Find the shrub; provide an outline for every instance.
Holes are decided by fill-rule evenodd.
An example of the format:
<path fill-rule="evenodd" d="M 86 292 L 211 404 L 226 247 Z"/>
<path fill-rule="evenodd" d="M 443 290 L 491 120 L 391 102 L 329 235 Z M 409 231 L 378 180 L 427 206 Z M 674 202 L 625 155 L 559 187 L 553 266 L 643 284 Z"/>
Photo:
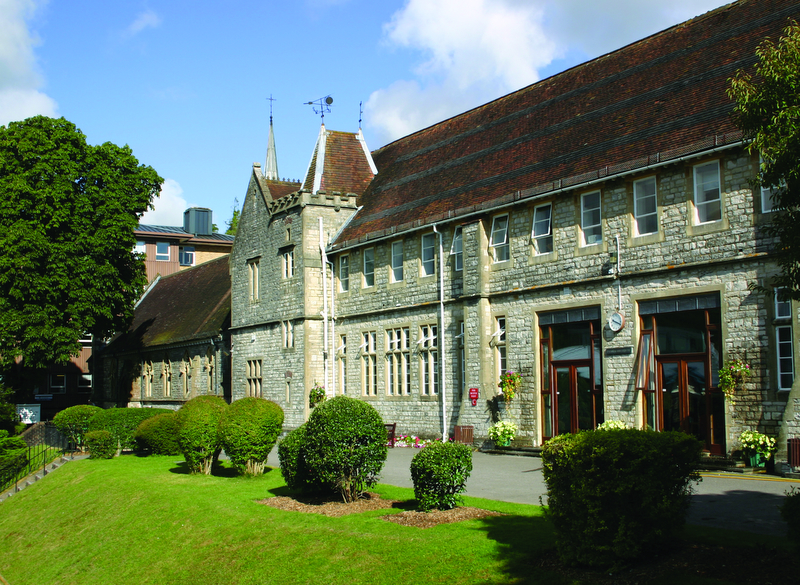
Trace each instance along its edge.
<path fill-rule="evenodd" d="M 118 444 L 118 449 L 134 449 L 136 445 L 134 438 L 134 433 L 141 421 L 163 413 L 172 412 L 168 409 L 152 408 L 111 408 L 97 413 L 89 420 L 88 431 L 107 430 Z"/>
<path fill-rule="evenodd" d="M 654 543 L 671 540 L 683 526 L 691 492 L 690 481 L 700 479 L 695 467 L 699 464 L 701 445 L 696 438 L 680 432 L 655 432 L 630 429 L 612 431 L 591 431 L 557 437 L 545 444 L 542 454 L 544 479 L 548 488 L 548 505 L 547 514 L 555 526 L 559 553 L 564 561 L 599 566 L 615 566 L 637 557 Z"/>
<path fill-rule="evenodd" d="M 464 491 L 467 480 L 472 470 L 472 451 L 468 446 L 460 443 L 445 443 L 437 442 L 429 445 L 416 454 L 412 460 L 410 469 L 414 487 L 415 496 L 421 510 L 426 511 L 436 508 L 442 510 L 454 508 L 460 503 L 460 494 Z"/>
<path fill-rule="evenodd" d="M 225 452 L 238 470 L 247 475 L 262 475 L 268 457 L 281 431 L 284 418 L 283 410 L 274 402 L 254 397 L 247 397 L 234 401 L 224 412 L 219 423 L 219 436 Z"/>
<path fill-rule="evenodd" d="M 306 430 L 306 424 L 304 424 L 289 433 L 278 445 L 278 452 L 281 473 L 289 488 L 306 492 L 313 492 L 320 491 L 323 487 L 313 474 L 305 460 Z"/>
<path fill-rule="evenodd" d="M 222 398 L 218 396 L 205 395 L 197 397 L 189 401 L 178 411 L 179 428 L 178 443 L 191 472 L 209 475 L 213 464 L 217 459 L 221 450 L 218 432 L 219 422 L 223 413 L 228 406 Z"/>
<path fill-rule="evenodd" d="M 13 478 L 28 465 L 28 447 L 24 440 L 18 436 L 8 437 L 8 431 L 4 429 L 0 429 L 0 487 Z"/>
<path fill-rule="evenodd" d="M 377 411 L 369 403 L 345 396 L 338 396 L 317 405 L 306 424 L 305 434 L 304 457 L 314 479 L 331 489 L 340 493 L 345 501 L 350 502 L 362 496 L 368 488 L 375 484 L 387 456 L 387 437 L 384 423 Z"/>
<path fill-rule="evenodd" d="M 182 453 L 178 442 L 179 428 L 179 421 L 175 412 L 166 412 L 141 421 L 134 434 L 134 439 L 139 451 L 148 451 L 152 454 L 159 455 L 177 455 Z"/>
<path fill-rule="evenodd" d="M 90 452 L 90 459 L 110 459 L 114 457 L 116 453 L 118 443 L 114 436 L 110 431 L 104 430 L 97 430 L 95 431 L 89 431 L 85 436 L 85 440 Z"/>
<path fill-rule="evenodd" d="M 780 507 L 780 511 L 782 518 L 788 523 L 788 537 L 794 542 L 796 546 L 800 547 L 800 489 L 792 486 Z"/>
<path fill-rule="evenodd" d="M 100 407 L 92 405 L 77 405 L 68 408 L 57 413 L 53 419 L 53 423 L 60 432 L 65 435 L 68 441 L 74 444 L 82 449 L 84 445 L 84 435 L 88 432 L 90 419 L 97 414 L 104 410 Z"/>

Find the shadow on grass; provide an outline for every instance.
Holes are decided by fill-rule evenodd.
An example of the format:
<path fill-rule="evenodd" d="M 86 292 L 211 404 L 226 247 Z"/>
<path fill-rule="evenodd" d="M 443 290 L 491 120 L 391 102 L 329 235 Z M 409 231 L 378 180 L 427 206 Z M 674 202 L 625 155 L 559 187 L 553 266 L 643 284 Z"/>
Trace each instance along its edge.
<path fill-rule="evenodd" d="M 232 465 L 227 462 L 220 461 L 212 466 L 211 475 L 215 477 L 229 478 L 240 477 L 245 477 L 240 475 L 237 469 Z M 168 470 L 172 473 L 190 475 L 189 465 L 184 461 L 176 461 L 175 466 Z M 264 472 L 265 476 L 276 472 L 276 470 L 272 468 L 266 468 Z"/>

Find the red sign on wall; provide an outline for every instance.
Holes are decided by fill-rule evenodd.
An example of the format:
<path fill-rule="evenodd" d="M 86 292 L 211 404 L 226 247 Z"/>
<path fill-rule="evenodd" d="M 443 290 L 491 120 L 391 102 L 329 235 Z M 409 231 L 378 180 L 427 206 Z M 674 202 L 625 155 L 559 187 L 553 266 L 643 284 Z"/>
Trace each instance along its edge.
<path fill-rule="evenodd" d="M 479 395 L 479 391 L 478 388 L 470 388 L 469 391 L 469 397 L 473 406 L 476 406 Z"/>

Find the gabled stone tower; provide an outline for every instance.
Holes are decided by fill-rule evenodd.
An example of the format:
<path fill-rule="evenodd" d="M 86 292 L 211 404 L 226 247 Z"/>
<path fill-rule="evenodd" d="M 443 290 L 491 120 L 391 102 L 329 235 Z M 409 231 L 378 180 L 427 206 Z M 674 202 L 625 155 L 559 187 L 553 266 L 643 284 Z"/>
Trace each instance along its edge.
<path fill-rule="evenodd" d="M 302 183 L 279 181 L 271 123 L 267 165 L 263 173 L 259 163 L 254 163 L 231 256 L 232 308 L 232 400 L 248 396 L 260 396 L 276 402 L 284 409 L 287 429 L 299 426 L 308 417 L 308 393 L 315 383 L 324 386 L 335 348 L 327 346 L 325 332 L 332 326 L 331 287 L 333 282 L 331 265 L 322 266 L 325 259 L 324 249 L 356 211 L 359 197 L 377 172 L 360 130 L 356 133 L 329 131 L 322 124 L 306 176 Z"/>

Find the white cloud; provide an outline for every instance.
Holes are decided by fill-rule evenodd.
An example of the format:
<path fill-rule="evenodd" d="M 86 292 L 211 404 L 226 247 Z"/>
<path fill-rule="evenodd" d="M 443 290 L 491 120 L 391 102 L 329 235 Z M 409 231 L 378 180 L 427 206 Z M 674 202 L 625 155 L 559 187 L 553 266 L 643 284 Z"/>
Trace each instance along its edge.
<path fill-rule="evenodd" d="M 153 200 L 154 208 L 144 213 L 139 223 L 147 225 L 176 226 L 183 226 L 183 213 L 188 207 L 186 199 L 182 198 L 183 190 L 179 183 L 172 179 L 166 179 L 162 186 L 160 196 Z"/>
<path fill-rule="evenodd" d="M 366 117 L 382 144 L 540 80 L 544 68 L 568 55 L 588 60 L 726 3 L 725 0 L 673 0 L 666 5 L 654 0 L 608 0 L 592 3 L 581 0 L 409 0 L 384 27 L 384 42 L 390 47 L 415 53 L 419 57 L 411 80 L 402 80 L 372 93 L 365 106 Z"/>
<path fill-rule="evenodd" d="M 148 28 L 156 28 L 161 25 L 162 21 L 160 17 L 153 11 L 149 9 L 137 15 L 137 16 L 127 29 L 128 36 L 133 36 Z"/>
<path fill-rule="evenodd" d="M 12 121 L 22 119 L 38 114 L 53 116 L 57 115 L 57 103 L 41 91 L 42 80 L 37 68 L 34 48 L 38 43 L 38 39 L 29 31 L 28 22 L 32 17 L 39 4 L 33 0 L 0 0 L 0 58 L 0 126 Z"/>

